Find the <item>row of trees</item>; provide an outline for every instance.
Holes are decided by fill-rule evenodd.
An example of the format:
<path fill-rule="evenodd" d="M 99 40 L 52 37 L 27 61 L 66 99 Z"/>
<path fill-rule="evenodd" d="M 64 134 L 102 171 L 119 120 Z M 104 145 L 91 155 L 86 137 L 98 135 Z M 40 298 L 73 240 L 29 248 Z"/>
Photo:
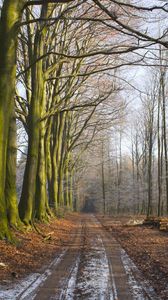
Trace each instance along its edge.
<path fill-rule="evenodd" d="M 98 157 L 91 161 L 87 171 L 92 180 L 92 185 L 88 185 L 88 179 L 83 179 L 82 193 L 87 198 L 95 199 L 94 204 L 92 208 L 109 213 L 127 213 L 163 216 L 168 214 L 168 203 L 167 190 L 168 186 L 167 151 L 167 78 L 167 71 L 163 59 L 166 54 L 159 46 L 158 53 L 160 60 L 160 68 L 153 67 L 144 73 L 149 79 L 145 81 L 143 92 L 137 94 L 134 101 L 138 102 L 136 108 L 130 103 L 127 110 L 127 116 L 120 125 L 118 124 L 111 134 L 106 134 L 100 143 Z M 85 202 L 80 205 L 85 208 Z M 86 155 L 90 156 L 89 151 Z M 103 142 L 103 149 L 101 145 Z"/>
<path fill-rule="evenodd" d="M 2 201 L 1 236 L 10 239 L 9 225 L 18 228 L 23 223 L 27 226 L 31 226 L 34 218 L 44 221 L 48 220 L 59 207 L 66 207 L 72 210 L 72 187 L 73 175 L 78 159 L 98 130 L 102 118 L 107 112 L 107 106 L 112 108 L 112 113 L 116 113 L 120 108 L 112 103 L 114 95 L 119 89 L 115 83 L 111 85 L 107 75 L 95 77 L 94 73 L 98 68 L 97 58 L 90 59 L 81 54 L 93 51 L 97 42 L 96 29 L 91 30 L 85 21 L 78 21 L 78 29 L 72 19 L 66 20 L 60 17 L 65 13 L 75 9 L 66 5 L 59 5 L 44 3 L 39 9 L 32 7 L 28 8 L 28 2 L 22 17 L 21 27 L 17 35 L 17 51 L 15 55 L 15 72 L 8 71 L 8 75 L 12 76 L 13 88 L 9 84 L 10 80 L 5 79 L 6 89 L 12 88 L 13 98 L 11 93 L 10 106 L 5 103 L 6 111 L 3 115 L 5 119 L 4 134 L 7 139 L 5 159 L 2 157 L 3 178 L 5 176 L 3 195 Z M 16 150 L 17 124 L 27 133 L 27 144 L 26 149 L 20 148 L 26 151 L 26 161 L 21 196 L 18 204 L 16 189 Z M 5 1 L 2 11 L 2 22 L 3 20 L 3 9 L 14 14 L 15 10 L 14 6 L 5 7 Z M 7 117 L 9 113 L 9 129 L 7 125 Z M 106 65 L 106 59 L 99 58 Z M 21 133 L 20 143 L 24 142 Z M 2 147 L 6 146 L 3 140 Z M 101 111 L 97 108 L 101 106 Z"/>
<path fill-rule="evenodd" d="M 133 2 L 120 3 L 119 1 L 88 1 L 53 0 L 43 1 L 37 0 L 23 1 L 3 0 L 2 3 L 0 23 L 0 161 L 0 238 L 11 238 L 9 225 L 18 227 L 22 222 L 29 227 L 35 217 L 41 220 L 47 220 L 51 215 L 51 207 L 66 206 L 72 209 L 72 178 L 79 158 L 99 131 L 107 129 L 116 118 L 120 119 L 124 104 L 121 100 L 116 106 L 115 100 L 116 94 L 120 89 L 117 85 L 115 70 L 120 67 L 135 64 L 146 64 L 145 58 L 151 45 L 158 43 L 167 49 L 167 43 L 165 39 L 165 32 L 160 36 L 152 35 L 143 26 L 147 14 L 159 11 L 165 15 L 167 14 L 167 5 L 148 7 L 135 6 Z M 16 189 L 16 139 L 17 133 L 16 118 L 22 125 L 27 134 L 28 141 L 26 162 L 21 197 L 18 208 Z M 142 23 L 142 28 L 138 28 L 135 21 L 135 15 Z M 143 51 L 135 52 L 139 49 Z"/>
<path fill-rule="evenodd" d="M 134 163 L 134 176 L 136 173 L 136 180 L 134 180 L 139 190 L 143 192 L 147 201 L 141 200 L 140 204 L 140 208 L 143 212 L 146 211 L 147 215 L 156 214 L 159 216 L 168 213 L 168 169 L 167 150 L 168 152 L 167 143 L 167 96 L 166 69 L 162 61 L 162 55 L 166 55 L 159 50 L 161 68 L 151 70 L 152 76 L 151 75 L 150 85 L 147 96 L 142 97 L 141 103 L 142 109 L 138 116 L 139 122 L 134 125 L 134 132 L 132 136 L 132 160 Z"/>

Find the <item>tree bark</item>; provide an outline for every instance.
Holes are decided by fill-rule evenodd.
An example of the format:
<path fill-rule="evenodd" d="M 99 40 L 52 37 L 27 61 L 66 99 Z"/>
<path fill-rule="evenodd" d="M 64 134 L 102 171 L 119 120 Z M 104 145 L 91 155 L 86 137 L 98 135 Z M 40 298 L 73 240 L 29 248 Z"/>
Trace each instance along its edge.
<path fill-rule="evenodd" d="M 158 207 L 157 212 L 158 218 L 161 214 L 161 203 L 162 189 L 161 172 L 161 151 L 160 134 L 160 115 L 161 101 L 160 88 L 159 90 L 158 103 L 157 120 L 157 131 L 158 137 L 157 135 L 158 152 Z"/>
<path fill-rule="evenodd" d="M 52 199 L 51 200 L 52 202 L 50 203 L 51 205 L 54 209 L 56 211 L 58 207 L 58 173 L 57 156 L 57 149 L 58 143 L 57 145 L 58 136 L 57 136 L 59 125 L 60 120 L 58 114 L 54 119 L 53 125 L 52 128 L 52 139 L 51 156 L 52 176 L 51 179 L 51 195 Z"/>
<path fill-rule="evenodd" d="M 38 220 L 43 221 L 47 220 L 47 216 L 46 205 L 48 201 L 47 197 L 46 186 L 46 172 L 45 157 L 44 142 L 44 138 L 45 130 L 43 126 L 40 131 L 39 153 L 38 158 L 38 165 L 36 183 L 36 195 L 35 199 L 36 205 L 35 212 L 36 210 L 35 216 Z"/>
<path fill-rule="evenodd" d="M 162 99 L 162 105 L 163 123 L 163 135 L 164 153 L 165 160 L 166 182 L 166 212 L 168 215 L 168 163 L 167 146 L 167 139 L 166 132 L 167 128 L 166 127 L 166 104 L 165 87 L 165 72 L 164 70 L 161 74 L 161 81 Z"/>
<path fill-rule="evenodd" d="M 38 162 L 39 142 L 40 130 L 41 104 L 44 93 L 43 63 L 43 61 L 41 60 L 34 65 L 33 65 L 31 74 L 32 78 L 32 95 L 29 114 L 28 123 L 28 132 L 29 136 L 28 147 L 28 152 L 25 171 L 23 183 L 22 193 L 19 205 L 19 211 L 21 219 L 26 225 L 31 225 L 34 215 L 35 203 L 36 179 Z M 45 28 L 44 24 L 41 24 L 40 28 L 37 30 L 35 38 L 34 55 L 34 61 L 36 61 L 38 57 L 42 56 L 44 53 L 44 44 Z M 47 11 L 47 4 L 43 4 L 41 12 L 41 17 L 46 17 Z"/>
<path fill-rule="evenodd" d="M 0 23 L 0 88 L 0 238 L 11 238 L 8 226 L 7 213 L 5 194 L 6 167 L 7 147 L 9 125 L 12 109 L 12 101 L 14 101 L 15 86 L 16 74 L 16 53 L 17 45 L 18 25 L 21 19 L 23 5 L 23 1 L 19 0 L 14 1 L 12 0 L 5 0 L 2 7 Z"/>
<path fill-rule="evenodd" d="M 63 138 L 64 140 L 64 132 L 66 116 L 66 115 L 65 111 L 64 113 L 60 113 L 60 125 L 58 128 L 58 138 L 57 142 L 58 144 L 57 151 L 57 155 L 58 173 L 58 201 L 60 206 L 64 206 L 64 200 L 63 189 L 64 171 L 64 145 L 65 147 L 64 143 Z"/>
<path fill-rule="evenodd" d="M 5 193 L 5 197 L 7 205 L 7 213 L 8 219 L 10 226 L 17 228 L 21 223 L 19 216 L 18 208 L 18 204 L 16 186 L 16 162 L 17 156 L 16 135 L 16 121 L 15 112 L 13 108 L 12 116 L 11 114 L 9 129 L 8 140 L 7 155 L 6 174 Z M 13 101 L 13 105 L 14 107 L 14 103 Z"/>
<path fill-rule="evenodd" d="M 103 213 L 105 216 L 106 212 L 106 200 L 105 185 L 105 179 L 104 164 L 104 145 L 102 140 L 102 160 L 101 167 L 102 183 L 102 188 L 103 204 Z"/>

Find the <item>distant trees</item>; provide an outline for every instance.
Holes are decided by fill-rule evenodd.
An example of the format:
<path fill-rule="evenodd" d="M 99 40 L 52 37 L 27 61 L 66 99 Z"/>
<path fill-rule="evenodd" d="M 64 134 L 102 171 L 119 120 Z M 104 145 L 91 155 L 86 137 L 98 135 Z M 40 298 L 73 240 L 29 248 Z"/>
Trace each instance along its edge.
<path fill-rule="evenodd" d="M 119 97 L 119 93 L 113 93 L 106 103 L 103 103 L 104 109 L 103 111 L 102 107 L 100 112 L 98 107 L 96 118 L 97 122 L 94 138 L 90 140 L 83 156 L 81 156 L 79 162 L 81 168 L 76 170 L 74 187 L 79 209 L 83 209 L 85 206 L 85 200 L 92 203 L 96 211 L 100 211 L 105 214 L 112 212 L 112 208 L 117 210 L 118 202 L 118 196 L 117 192 L 118 188 L 118 175 L 112 171 L 116 172 L 116 167 L 118 163 L 118 158 L 116 155 L 112 155 L 112 151 L 115 141 L 114 136 L 116 137 L 120 123 L 124 122 L 126 111 L 126 101 Z M 92 130 L 93 125 L 91 120 L 91 122 L 89 130 Z"/>
<path fill-rule="evenodd" d="M 146 214 L 147 216 L 156 215 L 161 216 L 167 214 L 167 171 L 166 167 L 167 151 L 167 128 L 166 124 L 167 118 L 167 94 L 166 71 L 164 65 L 159 69 L 154 68 L 149 71 L 150 80 L 148 81 L 146 94 L 140 96 L 139 103 L 139 107 L 138 112 L 134 111 L 134 118 L 131 111 L 130 115 L 127 109 L 128 114 L 121 132 L 120 126 L 115 127 L 115 133 L 113 130 L 110 136 L 104 136 L 106 147 L 103 147 L 103 165 L 104 191 L 106 202 L 106 213 L 131 213 Z M 94 204 L 97 210 L 104 211 L 103 204 L 103 197 L 98 186 L 101 185 L 102 172 L 100 168 L 101 155 L 99 153 L 99 158 L 90 161 L 87 172 L 92 174 L 92 165 L 96 166 L 97 173 L 100 175 L 95 175 L 95 183 L 92 188 L 95 192 L 89 192 L 94 195 Z M 100 178 L 98 184 L 97 176 Z M 163 69 L 164 71 L 164 80 L 163 77 Z"/>
<path fill-rule="evenodd" d="M 142 109 L 141 113 L 136 115 L 138 121 L 134 123 L 133 128 L 131 152 L 131 157 L 122 155 L 122 163 L 120 166 L 119 151 L 118 146 L 116 147 L 117 151 L 113 159 L 110 159 L 110 164 L 115 175 L 110 175 L 113 183 L 113 191 L 110 197 L 115 199 L 113 204 L 112 199 L 110 205 L 113 211 L 116 211 L 118 197 L 115 186 L 119 186 L 118 175 L 122 173 L 122 182 L 118 191 L 119 197 L 122 190 L 126 191 L 121 198 L 121 212 L 127 209 L 128 211 L 142 213 L 149 215 L 154 214 L 163 215 L 167 210 L 167 189 L 168 185 L 167 162 L 167 135 L 166 82 L 166 68 L 167 56 L 165 55 L 167 47 L 167 30 L 162 22 L 162 17 L 167 18 L 168 11 L 167 6 L 164 2 L 160 5 L 154 3 L 153 5 L 147 4 L 139 5 L 133 1 L 127 3 L 122 1 L 105 1 L 93 0 L 97 9 L 98 18 L 86 18 L 92 24 L 98 24 L 104 28 L 106 27 L 110 36 L 110 30 L 114 37 L 109 44 L 105 42 L 104 52 L 117 55 L 117 62 L 119 68 L 119 63 L 122 59 L 122 65 L 138 65 L 154 67 L 147 74 L 155 73 L 152 80 L 154 84 L 150 83 L 146 92 L 146 96 L 142 100 Z M 159 12 L 160 19 L 160 28 L 153 25 L 149 25 L 148 21 L 152 15 L 154 19 Z M 95 196 L 101 203 L 100 191 Z M 111 189 L 111 186 L 106 184 L 106 192 Z M 156 44 L 160 44 L 160 55 L 158 52 L 158 48 Z M 99 171 L 99 177 L 101 178 L 102 171 Z M 141 86 L 135 88 L 141 90 Z M 118 40 L 122 41 L 119 45 Z M 116 141 L 119 145 L 120 140 Z M 108 171 L 108 163 L 106 168 Z M 129 54 L 126 57 L 125 53 Z M 103 206 L 101 208 L 103 212 Z"/>

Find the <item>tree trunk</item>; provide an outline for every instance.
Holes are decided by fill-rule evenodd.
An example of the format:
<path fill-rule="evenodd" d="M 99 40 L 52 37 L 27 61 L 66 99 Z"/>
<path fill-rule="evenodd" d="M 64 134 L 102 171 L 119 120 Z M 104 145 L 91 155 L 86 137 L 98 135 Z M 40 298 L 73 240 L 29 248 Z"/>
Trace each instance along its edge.
<path fill-rule="evenodd" d="M 69 188 L 70 184 L 69 180 L 70 182 L 69 173 L 69 163 L 70 155 L 69 153 L 67 154 L 65 169 L 65 204 L 68 209 L 71 209 L 70 205 L 69 192 L 70 194 Z"/>
<path fill-rule="evenodd" d="M 148 217 L 152 212 L 152 148 L 151 141 L 152 143 L 151 138 L 151 132 L 150 134 L 150 138 L 149 151 L 148 166 L 148 200 L 147 215 Z"/>
<path fill-rule="evenodd" d="M 12 226 L 17 228 L 20 224 L 20 220 L 18 210 L 18 205 L 16 187 L 16 160 L 17 156 L 16 139 L 16 121 L 15 112 L 13 108 L 13 112 L 10 119 L 10 124 L 9 129 L 8 140 L 7 155 L 6 174 L 5 193 L 5 197 L 7 205 L 7 212 L 9 223 Z M 13 104 L 14 106 L 14 101 Z"/>
<path fill-rule="evenodd" d="M 69 178 L 70 185 L 69 186 L 69 206 L 71 210 L 75 209 L 75 207 L 73 207 L 73 171 L 70 171 Z"/>
<path fill-rule="evenodd" d="M 51 148 L 51 140 L 52 142 L 51 135 L 51 120 L 49 120 L 49 125 L 48 123 L 47 129 L 45 135 L 45 149 L 46 171 L 47 181 L 48 193 L 49 205 L 53 204 L 52 203 L 52 171 Z"/>
<path fill-rule="evenodd" d="M 117 214 L 121 213 L 120 212 L 121 200 L 121 196 L 120 194 L 121 190 L 122 174 L 122 144 L 121 146 L 122 138 L 122 134 L 120 129 L 120 135 L 119 139 L 120 137 L 119 148 L 119 171 L 117 171 L 118 175 L 118 197 L 117 210 Z"/>
<path fill-rule="evenodd" d="M 161 198 L 162 190 L 161 173 L 161 153 L 160 136 L 160 112 L 161 100 L 160 89 L 159 91 L 158 104 L 157 121 L 157 131 L 158 137 L 157 135 L 158 152 L 158 207 L 157 212 L 158 218 L 161 214 Z"/>
<path fill-rule="evenodd" d="M 41 221 L 48 221 L 48 217 L 49 207 L 48 203 L 47 184 L 47 175 L 46 168 L 47 166 L 45 156 L 46 152 L 45 151 L 45 146 L 46 126 L 46 122 L 41 120 L 40 125 L 39 151 L 38 160 L 38 165 L 36 183 L 36 218 L 40 220 Z M 44 92 L 41 103 L 40 102 L 41 112 L 41 118 L 44 113 L 45 113 L 46 107 L 46 94 L 45 96 L 46 85 L 44 85 Z"/>
<path fill-rule="evenodd" d="M 131 158 L 132 164 L 132 197 L 134 202 L 133 207 L 133 211 L 135 215 L 136 211 L 135 198 L 135 165 L 134 150 L 134 146 L 132 141 L 132 150 L 131 155 L 132 153 L 132 160 Z"/>
<path fill-rule="evenodd" d="M 167 131 L 166 124 L 166 104 L 165 87 L 165 71 L 163 71 L 161 75 L 161 81 L 162 97 L 162 101 L 163 105 L 162 105 L 163 123 L 163 134 L 164 152 L 165 160 L 166 182 L 166 212 L 168 215 L 168 163 L 167 146 L 167 142 L 166 129 Z"/>
<path fill-rule="evenodd" d="M 52 139 L 51 156 L 52 176 L 51 179 L 51 194 L 52 200 L 51 205 L 54 209 L 56 211 L 58 207 L 58 173 L 57 156 L 57 149 L 58 143 L 57 145 L 58 137 L 58 132 L 59 124 L 60 120 L 58 114 L 54 119 L 52 129 Z"/>
<path fill-rule="evenodd" d="M 59 119 L 60 117 L 60 122 L 59 124 L 57 136 L 58 136 L 57 143 L 57 156 L 58 174 L 58 201 L 60 206 L 63 206 L 64 204 L 63 186 L 64 172 L 64 140 L 63 142 L 65 124 L 66 113 L 64 112 L 65 113 L 60 113 Z"/>
<path fill-rule="evenodd" d="M 7 149 L 8 134 L 10 117 L 11 117 L 12 105 L 12 101 L 14 101 L 15 86 L 16 74 L 16 54 L 18 29 L 18 24 L 21 19 L 21 13 L 23 5 L 23 1 L 19 0 L 5 0 L 2 7 L 0 23 L 0 88 L 0 238 L 11 238 L 8 226 L 5 193 L 6 165 Z"/>
<path fill-rule="evenodd" d="M 31 74 L 32 76 L 32 95 L 29 114 L 28 127 L 29 138 L 28 147 L 28 152 L 25 171 L 23 183 L 22 193 L 19 205 L 19 210 L 21 219 L 26 225 L 30 225 L 34 216 L 35 201 L 36 179 L 38 162 L 39 142 L 40 128 L 41 106 L 42 100 L 44 93 L 43 63 L 43 61 L 41 60 L 34 65 L 33 65 Z M 42 56 L 44 53 L 44 42 L 45 28 L 43 23 L 37 30 L 35 38 L 34 61 L 36 61 L 38 57 Z M 41 12 L 41 17 L 46 17 L 47 11 L 47 4 L 43 4 Z"/>
<path fill-rule="evenodd" d="M 43 126 L 40 131 L 39 153 L 38 158 L 38 165 L 36 183 L 36 210 L 35 208 L 36 212 L 35 216 L 38 220 L 43 221 L 45 221 L 47 218 L 46 205 L 47 201 L 46 196 L 47 198 L 46 185 L 46 176 L 45 159 L 44 142 L 44 138 L 45 130 Z"/>
<path fill-rule="evenodd" d="M 102 181 L 102 188 L 103 204 L 103 213 L 105 216 L 106 212 L 106 201 L 105 186 L 105 181 L 104 166 L 104 149 L 103 140 L 102 143 L 102 161 L 101 165 Z"/>
<path fill-rule="evenodd" d="M 148 217 L 151 213 L 152 215 L 152 161 L 153 143 L 153 131 L 154 113 L 154 100 L 152 97 L 152 103 L 150 108 L 149 106 L 149 120 L 147 126 L 148 124 L 148 202 L 147 211 L 147 215 Z"/>

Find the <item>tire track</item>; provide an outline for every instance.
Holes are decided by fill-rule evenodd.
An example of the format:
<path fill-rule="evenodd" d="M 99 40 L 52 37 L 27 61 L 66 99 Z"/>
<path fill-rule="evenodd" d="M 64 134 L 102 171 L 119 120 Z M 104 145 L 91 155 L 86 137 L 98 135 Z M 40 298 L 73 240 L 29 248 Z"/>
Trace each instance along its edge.
<path fill-rule="evenodd" d="M 65 295 L 71 275 L 73 271 L 75 264 L 77 258 L 80 252 L 81 246 L 81 238 L 83 229 L 83 225 L 81 222 L 78 226 L 78 229 L 73 240 L 72 244 L 68 248 L 66 252 L 58 265 L 53 270 L 51 274 L 39 289 L 36 294 L 36 296 L 32 299 L 37 300 L 48 300 L 50 299 L 55 300 L 61 300 L 65 299 Z"/>
<path fill-rule="evenodd" d="M 135 265 L 131 259 L 125 251 L 112 235 L 111 233 L 107 231 L 103 225 L 101 224 L 99 220 L 97 220 L 101 227 L 102 234 L 102 238 L 107 246 L 105 247 L 108 253 L 109 259 L 109 264 L 112 268 L 113 266 L 113 273 L 112 277 L 116 278 L 115 282 L 116 281 L 118 296 L 119 297 L 115 299 L 120 299 L 145 300 L 160 300 L 160 298 L 155 292 L 153 288 L 148 281 L 145 280 L 140 271 Z M 118 286 L 118 276 L 117 274 L 119 270 L 118 269 L 115 262 L 114 255 L 112 257 L 111 252 L 116 252 L 117 255 L 119 260 L 119 264 L 122 265 L 123 272 L 125 273 L 124 277 L 123 285 L 125 285 L 125 279 L 126 281 L 127 290 L 129 290 L 129 296 L 125 297 L 127 296 L 122 295 L 120 287 L 120 282 Z M 107 240 L 111 241 L 111 248 L 108 244 Z"/>

